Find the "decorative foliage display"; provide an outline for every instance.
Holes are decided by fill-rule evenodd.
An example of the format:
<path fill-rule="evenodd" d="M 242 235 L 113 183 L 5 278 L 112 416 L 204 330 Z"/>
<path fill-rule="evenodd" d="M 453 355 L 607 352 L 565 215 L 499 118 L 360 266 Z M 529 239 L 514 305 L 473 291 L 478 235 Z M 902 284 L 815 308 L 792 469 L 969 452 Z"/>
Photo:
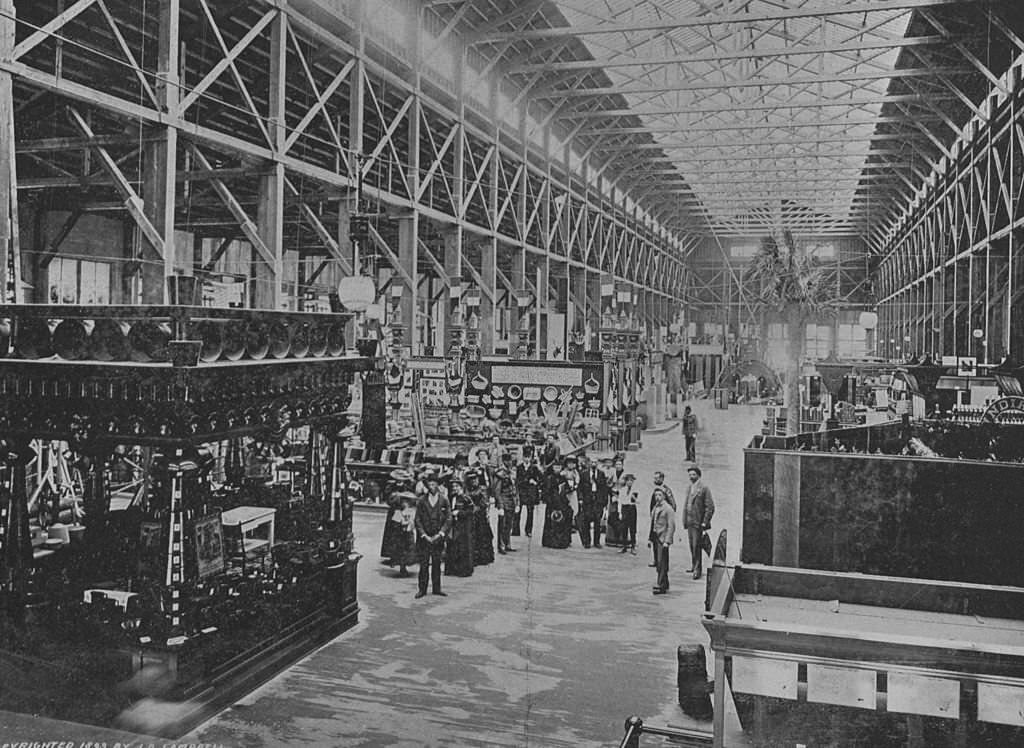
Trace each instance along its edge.
<path fill-rule="evenodd" d="M 750 292 L 756 307 L 766 315 L 775 315 L 787 325 L 789 346 L 785 376 L 785 402 L 787 406 L 787 432 L 791 434 L 799 433 L 799 376 L 806 345 L 805 327 L 810 322 L 835 313 L 837 300 L 834 287 L 826 283 L 827 273 L 813 258 L 811 248 L 796 239 L 790 230 L 783 229 L 764 237 L 758 250 L 744 273 L 744 288 Z"/>

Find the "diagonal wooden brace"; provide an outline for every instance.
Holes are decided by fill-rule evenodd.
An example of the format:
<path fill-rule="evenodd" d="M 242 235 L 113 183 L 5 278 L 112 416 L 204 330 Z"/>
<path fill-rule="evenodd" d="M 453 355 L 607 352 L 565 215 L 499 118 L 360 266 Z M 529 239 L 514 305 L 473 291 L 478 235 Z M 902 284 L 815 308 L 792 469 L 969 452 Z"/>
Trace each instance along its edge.
<path fill-rule="evenodd" d="M 163 237 L 145 214 L 144 202 L 134 189 L 110 153 L 102 146 L 90 144 L 90 148 L 97 154 L 103 168 L 113 180 L 115 188 L 123 199 L 125 207 L 158 255 L 163 258 L 165 254 L 165 243 Z M 68 114 L 73 123 L 88 140 L 95 140 L 95 135 L 88 123 L 76 109 L 69 107 Z"/>
<path fill-rule="evenodd" d="M 238 223 L 246 239 L 270 266 L 275 267 L 276 257 L 260 236 L 257 226 L 249 217 L 247 213 L 222 180 L 214 177 L 209 180 L 214 190 Z M 193 143 L 189 147 L 201 169 L 212 170 L 213 166 L 209 161 Z"/>
<path fill-rule="evenodd" d="M 316 214 L 309 205 L 302 201 L 298 190 L 291 181 L 285 178 L 285 188 L 294 196 L 300 198 L 298 205 L 304 218 L 327 249 L 332 258 L 338 261 L 344 271 L 350 275 L 353 274 L 353 268 L 351 263 L 342 251 L 337 241 L 331 235 Z"/>

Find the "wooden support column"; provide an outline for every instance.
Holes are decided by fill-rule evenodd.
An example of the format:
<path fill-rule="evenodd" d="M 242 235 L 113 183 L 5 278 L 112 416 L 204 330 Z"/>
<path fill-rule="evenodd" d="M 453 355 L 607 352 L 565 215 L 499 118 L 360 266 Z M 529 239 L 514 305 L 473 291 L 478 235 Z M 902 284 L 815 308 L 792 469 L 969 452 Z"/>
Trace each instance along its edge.
<path fill-rule="evenodd" d="M 495 329 L 496 321 L 497 277 L 496 273 L 497 263 L 497 241 L 493 239 L 487 239 L 481 246 L 481 278 L 483 285 L 479 310 L 480 322 L 480 345 L 482 355 L 490 355 L 494 353 Z"/>
<path fill-rule="evenodd" d="M 443 267 L 453 286 L 458 285 L 461 293 L 461 281 L 463 269 L 463 247 L 464 235 L 461 226 L 455 226 L 443 233 L 444 245 Z M 437 353 L 442 354 L 446 353 L 451 343 L 450 338 L 453 326 L 463 326 L 463 321 L 457 311 L 457 301 L 449 295 L 444 301 L 442 324 L 443 329 L 439 331 Z"/>
<path fill-rule="evenodd" d="M 284 165 L 276 157 L 259 181 L 259 193 L 257 209 L 257 230 L 271 257 L 264 258 L 253 248 L 252 257 L 254 272 L 253 307 L 268 309 L 282 309 L 286 303 L 282 289 L 283 273 L 284 201 L 286 182 Z M 270 25 L 269 108 L 268 128 L 275 156 L 284 153 L 286 138 L 285 116 L 286 94 L 286 56 L 287 16 L 280 11 Z"/>
<path fill-rule="evenodd" d="M 405 289 L 401 298 L 401 324 L 407 331 L 407 340 L 411 348 L 412 355 L 419 355 L 420 348 L 417 310 L 419 301 L 418 296 L 417 270 L 418 260 L 418 225 L 419 217 L 417 211 L 398 220 L 398 256 L 402 279 L 396 277 L 392 283 L 405 282 Z"/>
<path fill-rule="evenodd" d="M 528 323 L 529 305 L 520 306 L 520 298 L 525 298 L 528 286 L 526 274 L 526 247 L 520 247 L 513 250 L 514 254 L 512 264 L 511 283 L 513 287 L 510 319 L 510 333 L 509 354 L 510 358 L 521 358 L 525 357 L 529 341 L 529 328 Z"/>
<path fill-rule="evenodd" d="M 155 245 L 148 233 L 140 230 L 142 300 L 143 304 L 158 304 L 167 302 L 167 276 L 184 271 L 186 266 L 178 263 L 174 238 L 174 219 L 176 192 L 177 131 L 175 127 L 159 125 L 147 134 L 144 150 L 142 184 L 143 211 L 162 241 L 162 246 Z M 180 13 L 179 0 L 160 0 L 158 11 L 159 17 L 158 59 L 155 92 L 159 106 L 166 112 L 171 120 L 177 119 L 180 95 L 179 78 L 179 29 Z M 187 265 L 191 265 L 191 256 L 186 256 Z"/>
<path fill-rule="evenodd" d="M 0 70 L 0 295 L 0 302 L 15 304 L 23 300 L 20 287 L 21 269 L 19 242 L 17 178 L 16 170 L 12 75 L 8 72 Z M 0 59 L 8 60 L 12 57 L 15 44 L 15 10 L 13 0 L 0 0 Z"/>
<path fill-rule="evenodd" d="M 570 297 L 568 305 L 569 313 L 567 324 L 568 335 L 567 340 L 567 346 L 572 344 L 577 330 L 584 331 L 587 323 L 587 313 L 589 305 L 587 280 L 588 282 L 588 272 L 586 267 L 579 267 L 570 265 L 568 268 Z M 582 304 L 582 309 L 578 309 L 572 299 L 578 300 Z"/>
<path fill-rule="evenodd" d="M 520 226 L 521 237 L 517 255 L 514 262 L 512 281 L 517 291 L 526 291 L 532 279 L 528 278 L 526 272 L 527 241 L 526 223 L 528 216 L 527 183 L 529 174 L 528 163 L 528 131 L 527 106 L 520 106 L 519 111 L 518 135 L 521 152 L 522 176 L 519 183 L 518 202 L 518 209 L 517 213 Z M 531 308 L 527 306 L 516 310 L 515 314 L 519 335 L 520 357 L 527 357 L 533 335 L 530 317 Z M 539 308 L 539 293 L 533 304 L 533 312 Z M 539 316 L 533 314 L 533 325 L 539 325 Z"/>

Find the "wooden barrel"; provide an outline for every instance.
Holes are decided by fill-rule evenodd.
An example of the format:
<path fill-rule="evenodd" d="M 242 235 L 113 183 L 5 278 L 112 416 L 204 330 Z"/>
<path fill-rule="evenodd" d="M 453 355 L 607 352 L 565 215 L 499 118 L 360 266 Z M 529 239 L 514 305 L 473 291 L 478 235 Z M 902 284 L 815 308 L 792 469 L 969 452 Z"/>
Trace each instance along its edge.
<path fill-rule="evenodd" d="M 12 322 L 10 318 L 0 318 L 0 357 L 5 357 L 9 355 L 11 346 Z"/>
<path fill-rule="evenodd" d="M 253 321 L 248 324 L 246 332 L 246 353 L 249 358 L 255 360 L 263 360 L 268 356 L 270 348 L 270 329 L 267 323 L 260 321 Z"/>
<path fill-rule="evenodd" d="M 300 322 L 296 322 L 292 324 L 290 356 L 294 358 L 304 358 L 310 353 L 310 333 L 309 328 L 306 323 Z"/>
<path fill-rule="evenodd" d="M 225 323 L 205 320 L 196 325 L 193 335 L 202 341 L 202 347 L 200 353 L 200 361 L 210 363 L 219 360 L 224 351 L 224 331 Z"/>
<path fill-rule="evenodd" d="M 172 336 L 169 324 L 146 319 L 134 321 L 128 334 L 129 355 L 132 361 L 144 363 L 151 362 L 164 362 L 169 360 L 169 351 L 168 344 Z"/>
<path fill-rule="evenodd" d="M 281 359 L 287 357 L 289 353 L 291 345 L 291 339 L 289 330 L 287 326 L 279 321 L 275 321 L 270 323 L 268 331 L 269 344 L 268 357 L 276 359 Z"/>
<path fill-rule="evenodd" d="M 344 355 L 346 347 L 345 323 L 339 321 L 330 324 L 327 335 L 327 355 L 333 357 Z"/>
<path fill-rule="evenodd" d="M 240 320 L 234 320 L 227 323 L 223 330 L 223 348 L 222 357 L 227 360 L 232 361 L 240 360 L 246 354 L 247 338 L 247 323 Z"/>
<path fill-rule="evenodd" d="M 89 353 L 89 332 L 84 321 L 76 319 L 64 319 L 57 326 L 52 335 L 53 350 L 59 358 L 70 360 L 81 360 L 87 358 Z M 93 326 L 90 320 L 89 327 Z"/>
<path fill-rule="evenodd" d="M 306 323 L 309 330 L 310 349 L 309 355 L 315 357 L 321 357 L 326 355 L 328 347 L 328 325 L 319 323 Z"/>
<path fill-rule="evenodd" d="M 89 359 L 99 361 L 124 361 L 129 359 L 130 353 L 129 341 L 127 335 L 130 326 L 124 321 L 111 318 L 100 318 L 95 321 L 95 325 L 89 338 Z"/>
<path fill-rule="evenodd" d="M 17 320 L 15 346 L 20 358 L 31 359 L 45 358 L 53 355 L 51 327 L 47 319 L 35 317 Z"/>
<path fill-rule="evenodd" d="M 703 720 L 711 719 L 713 712 L 710 690 L 711 690 L 707 675 L 705 651 L 701 644 L 677 647 L 677 685 L 679 705 L 686 714 L 694 719 Z"/>

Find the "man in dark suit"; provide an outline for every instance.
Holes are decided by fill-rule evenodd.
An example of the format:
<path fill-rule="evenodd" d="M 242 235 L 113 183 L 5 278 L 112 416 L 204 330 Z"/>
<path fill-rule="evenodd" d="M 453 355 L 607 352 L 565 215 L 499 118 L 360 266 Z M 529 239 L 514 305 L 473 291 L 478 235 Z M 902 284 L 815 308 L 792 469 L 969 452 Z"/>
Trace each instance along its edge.
<path fill-rule="evenodd" d="M 691 484 L 688 489 L 684 505 L 683 516 L 683 525 L 687 532 L 691 555 L 691 568 L 687 571 L 692 571 L 694 579 L 700 579 L 702 574 L 702 554 L 701 541 L 704 532 L 710 529 L 715 506 L 710 489 L 702 482 L 702 473 L 699 467 L 693 466 L 688 469 L 688 474 Z"/>
<path fill-rule="evenodd" d="M 451 527 L 452 521 L 452 511 L 448 499 L 441 495 L 437 476 L 428 477 L 428 494 L 419 499 L 416 509 L 415 525 L 417 534 L 417 545 L 419 570 L 417 599 L 426 595 L 428 581 L 432 576 L 433 584 L 433 595 L 447 596 L 441 589 L 441 561 L 445 539 Z"/>
<path fill-rule="evenodd" d="M 580 475 L 579 494 L 580 510 L 578 524 L 578 530 L 584 547 L 590 547 L 592 538 L 594 547 L 601 548 L 601 519 L 609 498 L 609 486 L 606 475 L 583 455 L 580 460 Z"/>

